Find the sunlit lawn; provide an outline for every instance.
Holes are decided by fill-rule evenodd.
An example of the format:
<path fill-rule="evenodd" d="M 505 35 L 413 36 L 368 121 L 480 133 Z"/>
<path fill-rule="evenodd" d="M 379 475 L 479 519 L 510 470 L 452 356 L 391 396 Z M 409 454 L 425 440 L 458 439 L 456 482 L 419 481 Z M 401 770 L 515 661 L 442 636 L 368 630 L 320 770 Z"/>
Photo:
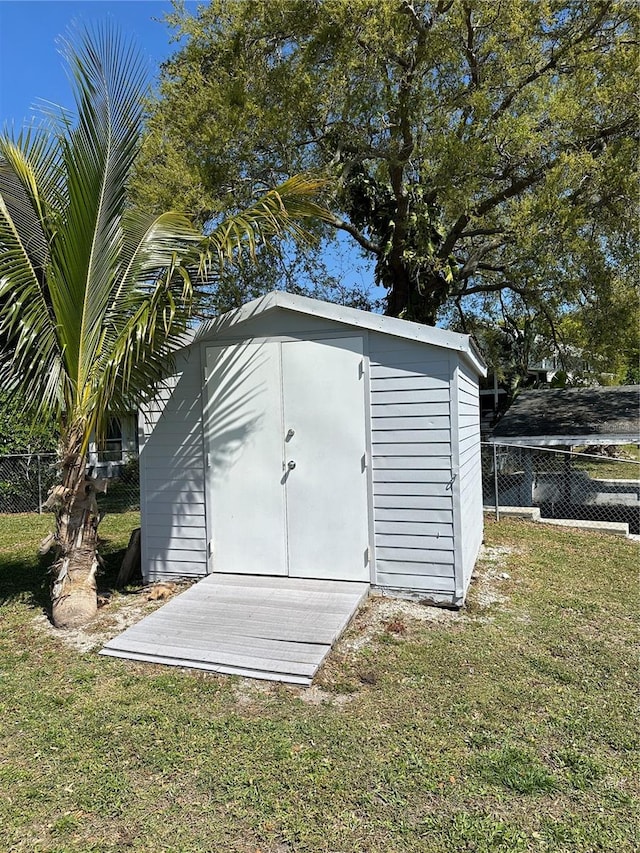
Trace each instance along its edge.
<path fill-rule="evenodd" d="M 239 853 L 441 851 L 632 851 L 638 849 L 637 591 L 638 545 L 623 539 L 508 520 L 486 523 L 487 543 L 501 556 L 499 590 L 507 599 L 483 608 L 472 591 L 468 614 L 434 623 L 406 620 L 353 651 L 340 646 L 320 678 L 319 705 L 302 701 L 302 690 L 120 661 L 77 651 L 44 627 L 40 613 L 46 601 L 45 568 L 33 554 L 50 521 L 46 516 L 0 517 L 0 804 L 1 848 L 14 851 L 235 851 Z M 102 528 L 110 558 L 104 584 L 114 575 L 136 515 L 108 516 Z"/>

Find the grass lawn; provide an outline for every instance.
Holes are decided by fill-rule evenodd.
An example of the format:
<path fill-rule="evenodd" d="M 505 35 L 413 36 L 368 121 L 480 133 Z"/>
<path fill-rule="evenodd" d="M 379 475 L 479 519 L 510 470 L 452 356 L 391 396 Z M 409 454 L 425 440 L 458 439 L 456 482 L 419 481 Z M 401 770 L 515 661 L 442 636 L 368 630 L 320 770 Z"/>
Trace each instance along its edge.
<path fill-rule="evenodd" d="M 625 455 L 620 458 L 597 457 L 591 454 L 589 448 L 584 448 L 585 457 L 573 456 L 572 460 L 576 468 L 584 471 L 595 479 L 621 479 L 636 480 L 640 479 L 640 448 L 635 445 L 624 445 L 618 449 Z"/>
<path fill-rule="evenodd" d="M 44 567 L 33 554 L 51 520 L 34 516 L 0 517 L 0 848 L 13 851 L 187 851 L 372 853 L 458 851 L 635 851 L 638 846 L 637 607 L 637 544 L 618 538 L 509 520 L 485 523 L 489 555 L 473 588 L 467 613 L 414 618 L 425 610 L 372 599 L 336 649 L 312 691 L 109 659 L 75 649 L 47 627 L 40 613 L 46 598 Z M 107 581 L 116 568 L 136 517 L 112 515 L 101 526 L 109 554 Z M 115 596 L 108 608 L 126 607 L 125 595 Z M 372 630 L 383 603 L 388 618 Z"/>

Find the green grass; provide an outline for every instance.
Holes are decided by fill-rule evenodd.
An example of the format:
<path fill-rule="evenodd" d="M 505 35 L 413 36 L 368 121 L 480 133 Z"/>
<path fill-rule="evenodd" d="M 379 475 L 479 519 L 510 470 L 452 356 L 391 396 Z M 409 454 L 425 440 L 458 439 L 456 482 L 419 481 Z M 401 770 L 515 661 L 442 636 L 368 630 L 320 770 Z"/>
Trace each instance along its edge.
<path fill-rule="evenodd" d="M 511 577 L 496 582 L 505 602 L 482 607 L 475 588 L 466 616 L 427 623 L 402 616 L 402 630 L 382 630 L 355 652 L 342 644 L 320 675 L 322 701 L 315 705 L 303 701 L 299 689 L 83 655 L 43 628 L 39 614 L 46 599 L 45 566 L 32 555 L 39 538 L 49 528 L 47 518 L 3 516 L 0 520 L 0 817 L 3 849 L 19 851 L 186 851 L 391 853 L 395 851 L 500 853 L 504 851 L 637 851 L 638 785 L 635 645 L 637 641 L 637 545 L 622 539 L 507 520 L 486 524 L 487 544 L 506 551 L 498 571 Z M 136 516 L 113 516 L 101 527 L 110 555 L 105 583 L 116 568 Z M 361 619 L 349 630 L 357 636 Z"/>
<path fill-rule="evenodd" d="M 618 449 L 625 454 L 619 459 L 604 457 L 597 458 L 592 455 L 594 449 L 584 448 L 585 459 L 579 455 L 571 457 L 576 468 L 585 472 L 594 479 L 625 479 L 636 480 L 640 479 L 640 448 L 635 445 L 625 445 Z"/>

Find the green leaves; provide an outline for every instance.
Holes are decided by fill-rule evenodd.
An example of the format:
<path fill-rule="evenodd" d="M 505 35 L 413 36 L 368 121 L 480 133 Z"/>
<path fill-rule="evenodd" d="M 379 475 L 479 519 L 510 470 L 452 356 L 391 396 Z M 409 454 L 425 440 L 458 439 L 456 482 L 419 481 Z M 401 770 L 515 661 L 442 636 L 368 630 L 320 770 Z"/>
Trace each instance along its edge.
<path fill-rule="evenodd" d="M 468 304 L 480 293 L 527 291 L 532 304 L 545 298 L 550 281 L 560 301 L 575 301 L 574 275 L 567 285 L 565 271 L 587 252 L 584 235 L 590 228 L 602 257 L 620 262 L 620 254 L 632 255 L 627 211 L 633 208 L 629 179 L 637 170 L 637 21 L 625 0 L 593 4 L 575 0 L 507 0 L 498 4 L 383 0 L 342 1 L 272 0 L 268 3 L 213 0 L 192 17 L 183 8 L 168 18 L 185 41 L 162 72 L 159 100 L 153 104 L 136 190 L 149 206 L 178 196 L 204 223 L 250 192 L 269 175 L 279 180 L 304 169 L 324 170 L 332 182 L 333 227 L 346 232 L 376 265 L 376 280 L 388 288 L 388 310 L 432 321 L 451 303 Z"/>
<path fill-rule="evenodd" d="M 78 112 L 75 117 L 53 111 L 46 122 L 14 138 L 0 137 L 0 381 L 7 389 L 19 389 L 44 412 L 51 412 L 66 429 L 82 433 L 85 449 L 92 429 L 101 432 L 110 415 L 131 411 L 167 373 L 174 347 L 188 327 L 194 277 L 223 267 L 245 247 L 250 257 L 274 235 L 308 237 L 299 220 L 326 214 L 313 199 L 324 183 L 319 179 L 293 177 L 235 216 L 220 222 L 205 238 L 182 212 L 150 214 L 130 206 L 127 187 L 140 145 L 145 78 L 142 61 L 132 46 L 107 25 L 81 32 L 64 44 Z"/>

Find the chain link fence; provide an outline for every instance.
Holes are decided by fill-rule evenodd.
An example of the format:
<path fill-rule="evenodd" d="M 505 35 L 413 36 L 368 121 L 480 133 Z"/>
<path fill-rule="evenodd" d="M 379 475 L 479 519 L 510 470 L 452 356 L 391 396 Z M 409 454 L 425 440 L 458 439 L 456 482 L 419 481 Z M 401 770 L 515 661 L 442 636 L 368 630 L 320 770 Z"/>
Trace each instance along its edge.
<path fill-rule="evenodd" d="M 640 463 L 620 448 L 586 448 L 582 451 L 567 451 L 489 443 L 482 443 L 483 499 L 484 505 L 490 507 L 538 507 L 542 517 L 550 518 L 626 522 L 630 533 L 640 534 Z"/>
<path fill-rule="evenodd" d="M 58 480 L 57 459 L 56 454 L 17 454 L 0 456 L 0 513 L 19 513 L 42 512 L 42 504 L 46 501 L 49 490 Z M 127 512 L 139 510 L 140 497 L 139 482 L 139 468 L 137 458 L 132 458 L 123 463 L 110 463 L 109 471 L 91 471 L 100 476 L 107 475 L 109 480 L 107 492 L 98 496 L 98 503 L 100 510 L 109 513 Z"/>

